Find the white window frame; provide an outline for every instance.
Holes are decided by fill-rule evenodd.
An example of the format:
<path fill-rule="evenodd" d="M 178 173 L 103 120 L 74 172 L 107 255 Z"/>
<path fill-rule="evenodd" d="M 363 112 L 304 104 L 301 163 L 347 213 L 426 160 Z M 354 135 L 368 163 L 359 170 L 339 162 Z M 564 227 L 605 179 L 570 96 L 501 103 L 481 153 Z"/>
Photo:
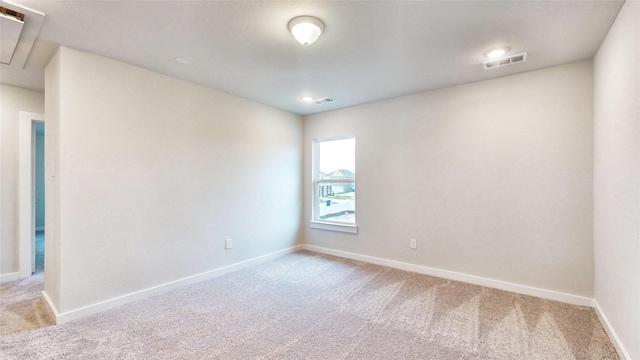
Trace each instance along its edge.
<path fill-rule="evenodd" d="M 352 183 L 355 185 L 356 179 L 319 179 L 319 143 L 323 142 L 348 139 L 355 139 L 355 135 L 350 134 L 346 135 L 318 138 L 313 138 L 312 151 L 312 207 L 310 225 L 311 228 L 351 233 L 357 233 L 358 229 L 356 221 L 352 222 L 347 222 L 324 220 L 318 219 L 318 209 L 319 205 L 318 198 L 318 189 L 320 183 L 329 183 L 333 184 L 342 183 Z"/>

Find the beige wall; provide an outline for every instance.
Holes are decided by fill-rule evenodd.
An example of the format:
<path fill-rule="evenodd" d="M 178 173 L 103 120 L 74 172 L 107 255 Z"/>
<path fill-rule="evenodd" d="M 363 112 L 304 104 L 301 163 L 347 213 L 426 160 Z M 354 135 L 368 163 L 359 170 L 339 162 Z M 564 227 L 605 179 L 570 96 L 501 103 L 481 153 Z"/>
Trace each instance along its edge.
<path fill-rule="evenodd" d="M 594 235 L 595 257 L 595 299 L 631 359 L 640 359 L 640 61 L 640 2 L 626 1 L 615 22 L 597 54 L 594 61 L 595 98 L 594 127 Z"/>
<path fill-rule="evenodd" d="M 60 232 L 59 228 L 60 214 L 59 196 L 60 192 L 60 183 L 52 171 L 54 163 L 58 168 L 60 163 L 59 152 L 59 141 L 61 93 L 60 50 L 52 58 L 46 67 L 45 76 L 45 83 L 46 95 L 45 100 L 46 116 L 45 147 L 45 216 L 47 220 L 45 224 L 46 243 L 45 248 L 44 290 L 48 297 L 52 306 L 58 306 L 60 299 L 60 268 L 61 264 L 60 251 Z"/>
<path fill-rule="evenodd" d="M 6 85 L 0 85 L 0 195 L 1 199 L 0 210 L 0 275 L 19 272 L 18 201 L 18 148 L 20 111 L 39 113 L 44 113 L 44 93 Z"/>
<path fill-rule="evenodd" d="M 593 297 L 592 180 L 592 95 L 592 62 L 585 61 L 562 66 L 428 92 L 304 117 L 305 183 L 305 237 L 310 245 L 441 269 L 586 297 Z M 311 146 L 313 138 L 355 133 L 357 187 L 356 198 L 358 234 L 353 235 L 309 228 L 311 201 Z M 418 250 L 409 249 L 409 238 L 418 238 Z"/>
<path fill-rule="evenodd" d="M 59 312 L 63 313 L 294 246 L 300 243 L 299 229 L 301 206 L 301 147 L 302 123 L 299 116 L 223 93 L 98 56 L 62 47 L 47 69 L 47 124 L 53 131 L 46 133 L 47 143 L 57 147 L 58 157 L 52 194 L 57 200 L 47 197 L 47 206 L 59 206 L 58 214 L 46 225 L 58 227 L 53 240 L 57 247 L 59 299 L 53 301 Z M 233 238 L 233 249 L 224 251 L 225 238 Z M 57 86 L 57 94 L 48 90 Z"/>

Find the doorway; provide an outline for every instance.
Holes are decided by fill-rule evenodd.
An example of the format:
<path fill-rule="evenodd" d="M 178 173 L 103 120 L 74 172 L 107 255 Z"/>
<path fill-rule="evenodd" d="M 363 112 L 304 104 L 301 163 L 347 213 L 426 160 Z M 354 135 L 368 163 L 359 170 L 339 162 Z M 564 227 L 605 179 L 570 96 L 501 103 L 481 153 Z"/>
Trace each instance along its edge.
<path fill-rule="evenodd" d="M 19 244 L 19 256 L 20 278 L 30 277 L 33 273 L 44 272 L 45 250 L 45 239 L 44 232 L 45 224 L 44 220 L 45 196 L 45 144 L 44 140 L 45 134 L 45 119 L 43 114 L 32 113 L 20 111 L 19 141 Z"/>
<path fill-rule="evenodd" d="M 35 234 L 32 246 L 33 250 L 32 267 L 32 273 L 40 273 L 44 271 L 45 226 L 45 178 L 44 174 L 45 134 L 45 126 L 43 122 L 33 122 L 32 124 L 34 135 L 33 140 L 33 144 L 35 148 L 33 159 L 33 166 L 34 194 L 35 220 L 34 222 Z"/>

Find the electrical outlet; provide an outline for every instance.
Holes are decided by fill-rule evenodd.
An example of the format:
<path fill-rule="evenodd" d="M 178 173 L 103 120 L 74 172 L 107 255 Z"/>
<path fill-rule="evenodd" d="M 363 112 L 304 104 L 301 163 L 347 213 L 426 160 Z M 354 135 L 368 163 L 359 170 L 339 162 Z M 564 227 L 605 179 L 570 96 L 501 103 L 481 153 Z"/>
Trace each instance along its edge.
<path fill-rule="evenodd" d="M 232 245 L 232 240 L 230 239 L 226 239 L 225 242 L 225 248 L 226 250 L 231 249 Z"/>
<path fill-rule="evenodd" d="M 417 249 L 417 240 L 415 239 L 410 239 L 410 248 L 413 249 Z"/>

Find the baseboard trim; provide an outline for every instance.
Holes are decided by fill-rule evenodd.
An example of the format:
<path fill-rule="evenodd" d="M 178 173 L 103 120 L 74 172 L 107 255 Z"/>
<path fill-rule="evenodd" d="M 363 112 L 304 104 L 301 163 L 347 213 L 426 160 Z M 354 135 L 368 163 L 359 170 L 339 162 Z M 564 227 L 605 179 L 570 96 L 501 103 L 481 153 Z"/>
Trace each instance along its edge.
<path fill-rule="evenodd" d="M 337 250 L 310 245 L 305 245 L 302 246 L 306 250 L 365 262 L 428 275 L 478 285 L 489 287 L 512 292 L 558 301 L 570 304 L 593 307 L 593 299 L 576 295 L 569 294 L 533 287 L 486 278 L 455 272 L 419 265 L 402 262 Z"/>
<path fill-rule="evenodd" d="M 619 338 L 608 320 L 608 319 L 597 301 L 594 298 L 593 302 L 593 306 L 598 317 L 605 331 L 609 336 L 618 354 L 622 360 L 631 360 L 630 356 L 622 344 Z"/>
<path fill-rule="evenodd" d="M 55 318 L 56 324 L 61 324 L 78 319 L 132 302 L 153 296 L 212 278 L 253 265 L 257 264 L 282 256 L 298 251 L 302 250 L 302 245 L 292 247 L 271 253 L 205 272 L 138 291 L 73 310 L 62 313 L 59 313 L 56 308 L 44 292 L 43 295 Z"/>
<path fill-rule="evenodd" d="M 54 317 L 54 321 L 59 315 L 59 313 L 53 302 L 48 295 L 44 289 L 42 292 L 41 290 L 41 297 L 46 305 L 48 310 L 50 313 Z"/>
<path fill-rule="evenodd" d="M 18 272 L 14 272 L 16 273 L 12 273 L 2 274 L 0 276 L 0 283 L 4 283 L 13 281 L 21 279 L 20 278 L 20 273 Z"/>

